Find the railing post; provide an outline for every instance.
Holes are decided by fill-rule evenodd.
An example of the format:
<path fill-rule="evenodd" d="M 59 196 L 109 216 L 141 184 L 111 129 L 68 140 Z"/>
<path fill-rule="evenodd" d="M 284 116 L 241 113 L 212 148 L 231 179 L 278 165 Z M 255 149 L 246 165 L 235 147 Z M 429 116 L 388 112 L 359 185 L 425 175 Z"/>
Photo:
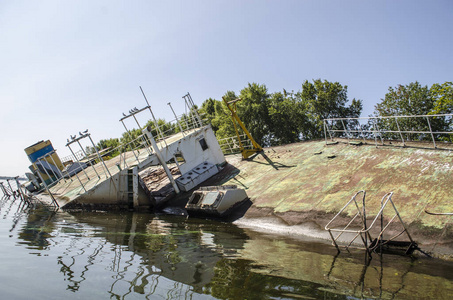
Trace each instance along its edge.
<path fill-rule="evenodd" d="M 8 192 L 6 188 L 3 184 L 3 182 L 0 182 L 1 189 L 3 190 L 4 196 L 9 197 L 11 196 Z"/>
<path fill-rule="evenodd" d="M 189 92 L 183 97 L 186 101 L 186 97 L 191 106 L 190 110 L 191 112 L 193 108 L 193 111 L 198 122 L 197 125 L 200 127 L 204 126 L 203 125 L 200 117 L 197 110 L 195 109 L 195 105 Z"/>
<path fill-rule="evenodd" d="M 87 174 L 84 169 L 83 169 L 79 160 L 76 156 L 72 150 L 72 149 L 69 144 L 67 144 L 68 148 L 69 148 L 71 153 L 72 153 L 78 164 L 78 165 L 81 169 L 87 178 L 89 182 L 90 179 L 89 176 Z M 80 179 L 79 180 L 80 182 Z"/>
<path fill-rule="evenodd" d="M 174 115 L 176 121 L 180 129 L 183 136 L 185 136 L 184 130 L 183 130 L 181 125 L 178 119 L 176 114 L 173 109 L 170 102 L 168 102 L 167 105 L 169 105 Z"/>
<path fill-rule="evenodd" d="M 180 191 L 179 188 L 176 183 L 165 161 L 159 148 L 158 147 L 156 142 L 151 132 L 151 127 L 150 125 L 147 129 L 146 133 L 152 144 L 154 152 L 155 153 L 167 176 L 177 195 L 178 193 L 179 195 Z"/>
<path fill-rule="evenodd" d="M 127 128 L 124 123 L 122 119 L 121 121 L 126 131 L 131 139 L 130 145 L 131 143 L 132 147 L 132 151 L 138 163 L 140 163 L 140 162 L 136 154 L 135 153 L 133 142 L 134 140 L 132 136 Z"/>
<path fill-rule="evenodd" d="M 325 119 L 326 122 L 325 123 L 326 128 L 328 133 L 329 133 L 330 140 L 333 141 L 332 135 L 328 124 L 329 119 Z"/>
<path fill-rule="evenodd" d="M 377 149 L 377 138 L 376 133 L 377 129 L 376 126 L 376 122 L 374 118 L 373 121 L 373 134 L 375 142 L 375 146 Z"/>
<path fill-rule="evenodd" d="M 45 187 L 45 188 L 52 200 L 55 205 L 59 208 L 59 204 L 58 203 L 51 192 L 49 188 L 43 179 L 39 171 L 39 169 L 37 173 Z"/>
<path fill-rule="evenodd" d="M 403 147 L 407 146 L 405 144 L 405 142 L 403 138 L 402 133 L 400 129 L 398 121 L 396 116 L 394 117 L 397 125 L 398 131 L 400 135 L 403 145 Z"/>
<path fill-rule="evenodd" d="M 87 159 L 88 162 L 95 172 L 98 177 L 99 180 L 100 178 L 100 177 L 90 160 L 89 161 L 88 156 L 87 154 L 80 143 L 78 139 L 77 142 L 80 147 L 82 152 Z"/>
<path fill-rule="evenodd" d="M 70 150 L 70 151 L 73 155 L 78 164 L 78 168 L 82 168 L 80 163 L 74 153 L 69 145 L 69 144 L 67 145 Z M 87 191 L 84 186 L 84 185 L 80 179 L 78 175 L 78 172 L 75 173 L 76 177 L 84 190 L 85 190 L 85 192 Z"/>
<path fill-rule="evenodd" d="M 47 171 L 45 167 L 42 162 L 43 157 L 46 157 L 44 156 L 39 158 L 38 157 L 38 162 L 40 162 L 42 167 L 44 171 L 47 175 L 52 183 L 55 182 L 52 179 L 52 177 Z M 46 161 L 48 160 L 43 160 L 47 163 L 45 164 L 50 164 Z M 53 174 L 54 174 L 53 170 L 52 173 Z M 39 167 L 38 170 L 39 172 Z"/>
<path fill-rule="evenodd" d="M 105 169 L 109 175 L 109 178 L 113 177 L 112 176 L 103 159 L 100 155 L 96 147 L 95 146 L 95 145 L 91 138 L 90 134 L 86 135 L 88 136 L 93 146 L 93 147 L 95 150 L 99 159 L 102 163 Z"/>
<path fill-rule="evenodd" d="M 437 145 L 436 145 L 434 136 L 432 130 L 429 119 L 429 117 L 426 117 L 428 123 L 431 136 L 433 141 L 434 147 L 436 149 L 437 149 Z"/>
<path fill-rule="evenodd" d="M 151 147 L 147 141 L 143 134 L 142 128 L 137 119 L 135 116 L 135 114 L 132 114 L 133 117 L 135 121 L 140 129 L 140 130 L 142 133 L 142 139 L 145 143 L 146 145 L 146 149 L 149 155 L 150 154 L 152 153 L 149 151 L 149 147 Z"/>
<path fill-rule="evenodd" d="M 60 174 L 61 178 L 63 178 L 65 181 L 66 183 L 66 178 L 64 177 L 62 172 L 61 171 L 58 167 L 56 162 L 55 161 L 52 156 L 53 153 L 56 153 L 55 150 L 49 155 L 54 164 L 54 165 L 57 169 L 59 174 Z"/>
<path fill-rule="evenodd" d="M 348 144 L 350 142 L 349 133 L 348 133 L 344 123 L 342 118 L 341 120 L 342 124 L 346 135 L 347 135 L 348 140 Z"/>
<path fill-rule="evenodd" d="M 359 129 L 362 135 L 364 142 L 365 145 L 366 143 L 365 135 L 364 134 L 359 120 L 357 120 L 358 122 Z"/>

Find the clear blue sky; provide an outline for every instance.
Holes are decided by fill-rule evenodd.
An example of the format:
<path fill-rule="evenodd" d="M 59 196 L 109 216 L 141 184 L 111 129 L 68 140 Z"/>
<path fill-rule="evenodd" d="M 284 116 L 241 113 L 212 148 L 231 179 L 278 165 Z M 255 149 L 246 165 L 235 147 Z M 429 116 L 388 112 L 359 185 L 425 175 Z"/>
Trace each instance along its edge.
<path fill-rule="evenodd" d="M 95 142 L 104 138 L 119 137 L 124 129 L 118 120 L 131 108 L 146 105 L 138 86 L 143 87 L 156 115 L 169 120 L 171 115 L 167 102 L 171 101 L 178 114 L 182 113 L 182 96 L 189 91 L 197 105 L 210 97 L 218 99 L 228 90 L 239 92 L 249 82 L 265 84 L 270 92 L 299 90 L 303 81 L 320 78 L 348 85 L 348 97 L 364 100 L 364 116 L 369 115 L 390 86 L 418 81 L 424 86 L 453 80 L 453 1 L 363 1 L 282 1 L 247 0 L 209 1 L 35 1 L 5 0 L 0 2 L 0 118 L 1 140 L 0 175 L 14 176 L 25 174 L 29 164 L 23 149 L 40 140 L 50 139 L 61 157 L 70 153 L 65 145 L 68 136 L 89 128 Z"/>

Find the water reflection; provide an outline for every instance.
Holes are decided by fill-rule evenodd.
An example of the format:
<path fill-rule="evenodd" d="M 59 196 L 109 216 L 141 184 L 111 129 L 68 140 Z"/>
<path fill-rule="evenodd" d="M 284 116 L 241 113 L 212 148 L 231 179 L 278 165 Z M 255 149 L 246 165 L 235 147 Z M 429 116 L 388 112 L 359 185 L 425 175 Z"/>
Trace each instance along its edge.
<path fill-rule="evenodd" d="M 233 225 L 194 220 L 188 221 L 184 218 L 167 217 L 163 216 L 155 217 L 145 214 L 128 214 L 122 215 L 82 213 L 73 214 L 79 222 L 86 223 L 99 228 L 94 236 L 101 237 L 114 246 L 111 250 L 113 251 L 112 270 L 116 271 L 118 275 L 113 287 L 121 281 L 129 269 L 135 267 L 137 261 L 140 266 L 145 265 L 147 270 L 143 268 L 137 269 L 136 277 L 129 282 L 132 283 L 147 281 L 150 276 L 155 280 L 159 277 L 164 277 L 176 282 L 191 286 L 193 291 L 203 294 L 203 288 L 213 279 L 215 266 L 221 258 L 234 256 L 242 246 L 247 237 L 242 230 Z M 143 284 L 133 287 L 134 290 L 143 290 Z M 228 230 L 224 231 L 218 231 L 219 226 Z"/>
<path fill-rule="evenodd" d="M 49 256 L 46 265 L 41 266 L 58 284 L 46 286 L 58 298 L 65 297 L 69 293 L 78 297 L 101 298 L 108 296 L 115 299 L 133 298 L 192 299 L 208 298 L 229 299 L 329 299 L 378 298 L 387 299 L 402 298 L 421 299 L 426 298 L 447 299 L 453 291 L 452 264 L 442 261 L 386 255 L 369 260 L 363 252 L 337 254 L 335 248 L 323 243 L 294 240 L 258 233 L 227 223 L 179 217 L 138 213 L 73 212 L 53 212 L 45 209 L 21 210 L 15 203 L 8 214 L 12 231 L 18 231 L 16 246 L 25 247 L 33 255 L 26 258 L 27 262 L 36 264 L 42 256 Z M 29 280 L 34 279 L 31 273 Z"/>

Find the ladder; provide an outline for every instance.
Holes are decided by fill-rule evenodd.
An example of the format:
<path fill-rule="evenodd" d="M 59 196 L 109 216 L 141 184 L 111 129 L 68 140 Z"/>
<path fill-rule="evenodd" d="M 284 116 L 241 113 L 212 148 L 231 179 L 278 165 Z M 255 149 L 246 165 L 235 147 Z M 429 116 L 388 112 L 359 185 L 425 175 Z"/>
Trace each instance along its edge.
<path fill-rule="evenodd" d="M 369 225 L 367 224 L 366 205 L 365 198 L 366 192 L 362 190 L 356 193 L 325 227 L 332 239 L 332 243 L 340 253 L 340 243 L 339 238 L 346 233 L 351 235 L 350 241 L 343 246 L 347 251 L 359 237 L 362 242 L 365 250 L 371 255 L 371 252 L 399 250 L 403 249 L 405 254 L 411 254 L 415 249 L 419 250 L 417 245 L 413 240 L 408 231 L 392 199 L 393 192 L 385 194 L 381 200 L 380 205 L 380 209 Z M 395 220 L 400 223 L 400 232 L 386 239 L 384 236 L 389 227 Z M 343 216 L 347 213 L 351 214 L 350 210 L 355 213 L 347 224 L 340 225 L 342 222 L 340 215 Z M 379 230 L 379 234 L 373 239 L 371 233 L 372 228 Z M 405 233 L 409 241 L 400 241 L 396 239 Z M 386 221 L 384 218 L 384 211 L 391 211 L 390 216 Z M 357 227 L 358 223 L 360 228 L 353 228 Z M 356 199 L 362 196 L 362 199 Z"/>

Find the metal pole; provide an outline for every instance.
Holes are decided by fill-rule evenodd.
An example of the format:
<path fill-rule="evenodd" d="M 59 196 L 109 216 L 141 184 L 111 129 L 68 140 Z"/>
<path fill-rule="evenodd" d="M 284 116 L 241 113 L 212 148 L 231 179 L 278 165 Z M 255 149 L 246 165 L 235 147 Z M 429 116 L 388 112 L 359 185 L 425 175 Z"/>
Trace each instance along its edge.
<path fill-rule="evenodd" d="M 332 134 L 327 121 L 328 121 L 327 119 L 326 124 L 327 131 L 329 134 L 330 140 L 333 141 L 334 141 L 332 137 Z"/>
<path fill-rule="evenodd" d="M 43 157 L 38 158 L 38 161 L 41 162 L 41 165 L 43 169 L 53 184 L 52 176 L 50 176 L 50 175 L 47 171 L 45 167 L 42 163 L 42 161 Z M 47 160 L 46 161 L 45 159 L 46 163 L 48 163 Z M 39 167 L 38 170 L 39 172 Z"/>
<path fill-rule="evenodd" d="M 72 149 L 69 144 L 67 145 L 73 155 L 76 160 L 78 164 L 78 168 L 79 166 L 84 173 L 88 180 L 90 180 L 89 176 L 86 173 L 84 169 L 83 169 L 81 164 L 77 157 L 75 155 Z"/>
<path fill-rule="evenodd" d="M 150 154 L 152 153 L 149 150 L 150 145 L 149 145 L 147 141 L 144 137 L 143 133 L 142 128 L 135 116 L 135 114 L 132 114 L 133 117 L 137 124 L 140 129 L 140 130 L 142 133 L 142 140 L 144 141 L 146 145 L 146 149 L 149 155 Z"/>
<path fill-rule="evenodd" d="M 88 156 L 86 152 L 83 148 L 82 145 L 81 145 L 79 140 L 77 140 L 77 142 L 81 149 L 84 154 L 84 155 L 87 159 L 88 162 L 92 168 L 95 172 L 98 177 L 98 179 L 100 179 L 100 175 L 99 175 L 91 162 L 92 161 L 88 159 Z"/>
<path fill-rule="evenodd" d="M 7 182 L 9 187 L 12 194 L 14 194 L 14 191 L 10 183 L 9 182 L 10 179 L 7 179 Z"/>
<path fill-rule="evenodd" d="M 430 118 L 426 117 L 429 127 L 432 139 L 433 140 L 434 148 L 437 149 L 437 148 L 434 137 L 430 123 L 429 119 Z"/>
<path fill-rule="evenodd" d="M 3 185 L 3 182 L 0 182 L 0 185 L 2 189 L 5 196 L 10 197 L 11 196 Z"/>
<path fill-rule="evenodd" d="M 29 203 L 25 196 L 25 195 L 22 190 L 21 187 L 20 183 L 19 185 L 18 177 L 16 177 L 14 178 L 16 183 L 17 189 L 18 192 L 21 199 L 29 205 Z"/>
<path fill-rule="evenodd" d="M 377 149 L 377 139 L 376 132 L 377 128 L 376 130 L 376 126 L 375 122 L 376 123 L 375 119 L 373 119 L 373 134 L 375 141 L 375 145 Z"/>
<path fill-rule="evenodd" d="M 379 127 L 377 123 L 376 124 L 376 128 L 379 133 L 380 138 L 381 140 L 381 144 L 384 145 L 384 140 Z"/>
<path fill-rule="evenodd" d="M 121 158 L 123 158 L 124 168 L 129 168 L 129 167 L 126 161 L 127 155 L 127 153 L 123 151 L 120 154 L 120 158 L 119 162 L 121 166 Z"/>
<path fill-rule="evenodd" d="M 158 138 L 160 134 L 160 137 L 165 141 L 164 137 L 157 122 L 150 105 L 143 90 L 141 86 L 140 85 L 140 89 L 144 97 L 148 107 L 150 111 L 158 133 Z"/>
<path fill-rule="evenodd" d="M 98 157 L 103 164 L 105 168 L 105 169 L 111 178 L 111 176 L 112 176 L 107 167 L 104 161 L 100 155 L 96 147 L 95 146 L 95 145 L 91 138 L 90 134 L 87 134 L 87 135 L 89 138 L 98 156 Z"/>
<path fill-rule="evenodd" d="M 160 137 L 164 142 L 166 145 L 167 146 L 163 133 L 162 133 L 158 124 L 158 121 L 156 119 L 150 106 L 148 106 L 149 109 L 151 113 L 155 126 L 157 130 L 158 136 L 158 138 L 160 134 Z"/>
<path fill-rule="evenodd" d="M 366 213 L 366 191 L 364 191 L 363 194 L 362 204 L 363 214 L 363 223 L 365 232 L 367 231 Z M 366 249 L 368 250 L 368 237 L 366 233 L 365 234 L 365 236 L 364 241 Z"/>
<path fill-rule="evenodd" d="M 76 177 L 84 190 L 85 190 L 85 192 L 87 191 L 84 186 L 78 175 L 78 172 L 75 173 Z M 74 154 L 72 150 L 69 145 L 67 145 L 74 157 L 78 163 L 78 167 L 81 168 L 81 166 L 77 158 Z"/>
<path fill-rule="evenodd" d="M 175 117 L 177 123 L 183 135 L 184 136 L 185 136 L 184 132 L 180 123 L 178 119 L 176 114 L 173 109 L 170 102 L 168 102 L 167 105 L 169 105 Z"/>
<path fill-rule="evenodd" d="M 132 147 L 132 151 L 138 163 L 140 163 L 140 162 L 136 154 L 135 153 L 133 142 L 134 140 L 128 129 L 126 127 L 124 122 L 123 121 L 122 119 L 121 121 L 126 131 L 131 139 L 130 145 L 131 143 Z"/>
<path fill-rule="evenodd" d="M 234 153 L 233 149 L 235 145 L 234 141 L 232 137 L 230 137 L 231 141 L 232 145 L 233 143 L 233 148 L 232 148 L 230 143 L 229 143 L 227 138 L 226 142 L 227 140 L 227 144 L 230 150 L 230 153 Z"/>
<path fill-rule="evenodd" d="M 344 123 L 342 119 L 341 121 L 345 132 L 346 135 L 347 133 L 348 143 L 350 142 L 349 133 L 348 133 Z"/>
<path fill-rule="evenodd" d="M 363 138 L 364 142 L 364 144 L 366 144 L 365 135 L 364 134 L 359 120 L 357 120 L 359 128 Z"/>
<path fill-rule="evenodd" d="M 190 118 L 192 118 L 192 122 L 195 128 L 196 122 L 195 117 L 193 116 L 191 108 L 190 103 L 187 102 L 190 101 L 186 99 L 187 94 L 186 96 L 183 97 L 185 101 L 186 106 L 189 110 L 188 117 L 190 121 Z"/>
<path fill-rule="evenodd" d="M 59 207 L 59 205 L 55 198 L 54 197 L 52 193 L 51 193 L 49 188 L 43 179 L 39 171 L 39 169 L 37 173 L 45 187 L 46 190 L 52 199 L 53 203 L 58 207 Z M 83 185 L 82 186 L 83 188 Z"/>
<path fill-rule="evenodd" d="M 189 92 L 188 91 L 187 95 L 186 95 L 189 100 L 190 104 L 191 103 L 193 110 L 194 108 L 195 115 L 199 123 L 199 126 L 202 127 L 203 125 L 200 117 L 197 110 L 195 109 L 195 105 Z"/>
<path fill-rule="evenodd" d="M 52 151 L 51 155 L 50 153 L 49 155 L 54 164 L 54 166 L 57 168 L 59 175 L 60 173 L 61 179 L 62 177 L 65 181 L 66 183 L 66 179 L 61 171 L 58 167 L 57 164 L 52 156 L 53 153 L 57 153 L 54 151 L 56 150 Z"/>
<path fill-rule="evenodd" d="M 402 135 L 399 125 L 397 118 L 396 116 L 395 119 L 399 133 L 403 144 L 403 148 L 405 146 L 405 142 Z"/>
<path fill-rule="evenodd" d="M 0 184 L 0 188 L 2 189 L 4 196 L 6 196 L 5 191 L 3 187 L 3 185 L 1 181 Z"/>
<path fill-rule="evenodd" d="M 157 145 L 153 136 L 152 135 L 150 126 L 149 126 L 146 133 L 148 136 L 152 144 L 155 153 L 160 163 L 163 167 L 165 172 L 171 183 L 176 193 L 179 195 L 180 191 L 163 157 Z"/>

